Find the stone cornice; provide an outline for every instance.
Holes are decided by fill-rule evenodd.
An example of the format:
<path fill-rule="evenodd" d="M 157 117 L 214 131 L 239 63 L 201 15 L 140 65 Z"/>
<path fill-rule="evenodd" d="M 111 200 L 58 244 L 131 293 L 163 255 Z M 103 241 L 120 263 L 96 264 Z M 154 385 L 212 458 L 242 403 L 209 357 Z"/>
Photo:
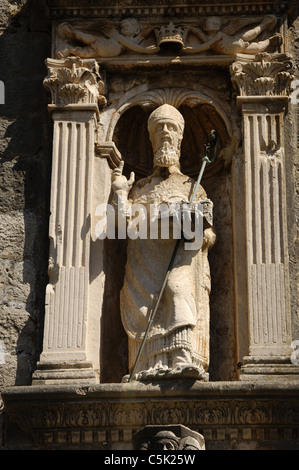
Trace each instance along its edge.
<path fill-rule="evenodd" d="M 134 432 L 146 425 L 153 424 L 158 425 L 181 424 L 204 434 L 206 442 L 211 441 L 239 439 L 243 441 L 275 438 L 280 441 L 297 441 L 299 430 L 299 381 L 289 381 L 280 383 L 228 382 L 201 383 L 177 382 L 173 384 L 154 385 L 137 384 L 105 384 L 86 386 L 45 386 L 15 387 L 5 390 L 3 394 L 7 419 L 14 422 L 43 446 L 63 446 L 63 444 L 94 445 L 104 449 L 107 443 L 124 441 L 130 443 Z"/>
<path fill-rule="evenodd" d="M 195 14 L 200 16 L 215 15 L 265 14 L 270 13 L 283 14 L 291 4 L 291 1 L 279 2 L 271 0 L 230 0 L 229 2 L 222 0 L 196 1 L 192 2 L 187 2 L 183 0 L 176 0 L 175 5 L 169 6 L 164 0 L 155 0 L 155 2 L 150 2 L 147 0 L 137 0 L 133 2 L 129 0 L 103 0 L 99 3 L 94 0 L 54 0 L 50 2 L 53 18 L 70 17 L 102 17 L 109 16 L 120 17 L 132 15 L 139 17 L 153 15 L 169 15 L 181 17 L 192 16 Z"/>
<path fill-rule="evenodd" d="M 223 55 L 195 55 L 191 57 L 185 56 L 179 56 L 174 57 L 168 56 L 154 56 L 141 57 L 139 56 L 131 56 L 127 57 L 123 56 L 115 58 L 108 58 L 100 59 L 100 63 L 107 71 L 120 71 L 124 72 L 129 71 L 129 72 L 141 70 L 162 69 L 180 70 L 183 67 L 190 69 L 188 70 L 197 69 L 200 67 L 214 66 L 219 67 L 229 67 L 235 59 L 235 56 Z"/>
<path fill-rule="evenodd" d="M 41 399 L 46 396 L 49 398 L 81 399 L 83 396 L 87 399 L 121 399 L 129 402 L 132 398 L 136 399 L 164 397 L 168 399 L 175 397 L 179 397 L 183 399 L 194 398 L 201 399 L 205 398 L 228 397 L 236 398 L 249 397 L 253 398 L 272 397 L 286 397 L 288 400 L 291 396 L 299 398 L 299 380 L 290 381 L 258 382 L 225 381 L 209 382 L 179 380 L 174 382 L 172 381 L 167 382 L 163 381 L 146 384 L 141 382 L 123 383 L 94 384 L 81 386 L 73 384 L 59 385 L 22 386 L 6 388 L 2 393 L 4 401 L 8 404 L 16 400 L 23 401 Z"/>

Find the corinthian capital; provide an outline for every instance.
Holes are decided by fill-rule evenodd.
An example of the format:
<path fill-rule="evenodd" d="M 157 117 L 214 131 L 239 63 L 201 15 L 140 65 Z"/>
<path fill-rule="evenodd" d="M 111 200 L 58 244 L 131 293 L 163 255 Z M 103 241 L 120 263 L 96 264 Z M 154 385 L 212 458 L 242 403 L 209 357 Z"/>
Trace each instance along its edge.
<path fill-rule="evenodd" d="M 253 61 L 248 61 L 238 60 L 232 64 L 230 68 L 231 78 L 241 96 L 245 97 L 252 96 L 267 96 L 271 97 L 280 96 L 288 96 L 290 92 L 291 81 L 293 80 L 293 64 L 290 58 L 284 54 L 272 54 L 262 53 L 256 55 Z"/>
<path fill-rule="evenodd" d="M 99 67 L 96 61 L 92 60 L 85 61 L 76 57 L 72 57 L 62 60 L 47 59 L 48 75 L 44 81 L 44 85 L 51 93 L 52 104 L 58 106 L 64 106 L 72 104 L 95 104 L 101 107 L 106 104 L 106 100 L 103 95 L 104 89 L 104 84 L 99 73 Z"/>

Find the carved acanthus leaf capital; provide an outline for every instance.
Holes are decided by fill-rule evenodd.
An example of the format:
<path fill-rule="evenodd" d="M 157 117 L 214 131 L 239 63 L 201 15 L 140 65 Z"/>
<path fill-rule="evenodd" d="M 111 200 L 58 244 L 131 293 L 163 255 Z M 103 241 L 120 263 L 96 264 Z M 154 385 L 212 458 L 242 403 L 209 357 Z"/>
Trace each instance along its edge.
<path fill-rule="evenodd" d="M 231 78 L 241 96 L 268 96 L 272 97 L 279 96 L 288 96 L 290 92 L 291 83 L 293 79 L 293 64 L 290 58 L 284 54 L 271 54 L 263 53 L 255 55 L 255 61 L 245 61 L 239 60 L 233 63 L 230 68 Z"/>
<path fill-rule="evenodd" d="M 48 75 L 44 81 L 44 85 L 51 93 L 52 104 L 59 106 L 65 106 L 71 104 L 95 104 L 101 107 L 106 104 L 106 100 L 103 94 L 105 86 L 101 78 L 97 62 L 92 60 L 88 61 L 83 61 L 76 57 L 71 57 L 64 60 L 55 60 L 47 59 L 48 71 Z"/>

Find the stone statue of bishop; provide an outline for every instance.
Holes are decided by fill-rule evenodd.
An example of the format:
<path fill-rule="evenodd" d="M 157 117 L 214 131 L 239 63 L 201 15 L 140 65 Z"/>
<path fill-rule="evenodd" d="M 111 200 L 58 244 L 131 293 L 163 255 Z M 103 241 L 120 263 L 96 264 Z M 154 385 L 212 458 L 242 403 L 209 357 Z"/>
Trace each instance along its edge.
<path fill-rule="evenodd" d="M 208 380 L 209 350 L 209 308 L 210 276 L 208 258 L 208 251 L 215 243 L 215 234 L 213 230 L 212 213 L 213 205 L 200 184 L 194 200 L 203 207 L 202 244 L 188 250 L 182 241 L 179 248 L 154 320 L 138 363 L 134 380 L 144 381 L 176 378 L 191 378 L 197 380 Z M 194 180 L 181 173 L 179 164 L 181 143 L 185 125 L 183 116 L 175 107 L 165 104 L 153 110 L 148 120 L 148 128 L 154 156 L 154 167 L 152 175 L 135 183 L 133 173 L 128 180 L 122 173 L 123 162 L 113 173 L 112 178 L 113 199 L 128 215 L 131 207 L 139 205 L 145 208 L 145 217 L 149 223 L 153 221 L 153 207 L 158 208 L 160 225 L 165 213 L 160 208 L 188 206 L 195 184 Z M 176 242 L 170 229 L 168 237 L 160 236 L 153 238 L 148 227 L 146 237 L 128 237 L 127 258 L 124 282 L 120 299 L 122 323 L 128 336 L 129 354 L 129 372 L 132 371 L 156 299 L 161 287 Z"/>

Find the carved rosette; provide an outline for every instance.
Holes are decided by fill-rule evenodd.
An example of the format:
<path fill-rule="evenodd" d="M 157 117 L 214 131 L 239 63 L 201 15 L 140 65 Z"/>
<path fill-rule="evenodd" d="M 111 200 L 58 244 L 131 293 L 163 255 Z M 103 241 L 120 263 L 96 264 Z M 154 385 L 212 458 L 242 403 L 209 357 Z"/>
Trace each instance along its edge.
<path fill-rule="evenodd" d="M 44 85 L 51 93 L 52 104 L 59 106 L 64 106 L 72 104 L 95 104 L 102 108 L 106 103 L 106 99 L 103 95 L 105 86 L 101 78 L 99 71 L 99 67 L 96 61 L 83 61 L 75 56 L 64 60 L 53 60 L 49 59 L 47 62 L 48 68 L 48 76 L 44 81 Z"/>
<path fill-rule="evenodd" d="M 293 64 L 288 56 L 284 54 L 273 55 L 265 53 L 255 55 L 255 60 L 251 62 L 235 61 L 230 68 L 231 78 L 241 97 L 250 96 L 288 96 L 290 92 L 291 83 L 293 79 Z"/>

